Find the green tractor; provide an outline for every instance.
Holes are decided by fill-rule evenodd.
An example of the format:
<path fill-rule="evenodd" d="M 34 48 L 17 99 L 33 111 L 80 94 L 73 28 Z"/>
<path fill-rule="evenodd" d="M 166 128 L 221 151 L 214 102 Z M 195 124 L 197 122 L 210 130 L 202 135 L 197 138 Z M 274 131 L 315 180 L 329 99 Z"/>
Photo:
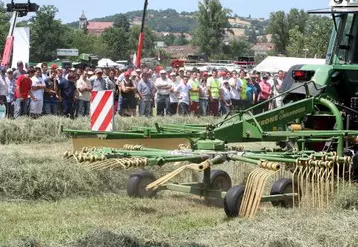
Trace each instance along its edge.
<path fill-rule="evenodd" d="M 249 218 L 254 216 L 261 202 L 271 202 L 273 206 L 291 207 L 304 204 L 314 207 L 325 207 L 342 188 L 353 183 L 358 177 L 358 14 L 358 4 L 353 1 L 334 0 L 331 4 L 331 9 L 317 13 L 332 15 L 334 23 L 331 41 L 327 53 L 327 61 L 325 65 L 299 65 L 292 67 L 283 83 L 281 95 L 276 96 L 284 99 L 283 106 L 264 112 L 253 114 L 257 108 L 276 99 L 274 98 L 245 110 L 231 113 L 213 124 L 201 125 L 157 125 L 150 127 L 134 127 L 129 131 L 114 131 L 104 132 L 81 130 L 61 129 L 72 137 L 75 150 L 66 153 L 65 158 L 74 158 L 78 163 L 95 170 L 134 168 L 141 168 L 129 177 L 127 191 L 130 197 L 154 197 L 160 190 L 170 190 L 193 194 L 218 202 L 224 207 L 226 215 L 230 217 L 239 216 Z M 253 165 L 254 169 L 242 183 L 234 185 L 230 176 L 227 172 L 213 168 L 228 161 L 236 168 L 244 163 Z M 203 172 L 202 182 L 178 183 L 169 181 L 186 169 Z M 150 166 L 163 166 L 169 163 L 179 164 L 177 169 L 159 179 L 146 168 Z M 248 148 L 237 146 L 248 142 L 273 143 L 279 144 L 274 148 L 261 148 L 255 144 Z M 271 178 L 276 178 L 268 192 L 266 185 Z M 176 145 L 178 140 L 186 145 Z M 190 162 L 185 165 L 180 162 Z"/>

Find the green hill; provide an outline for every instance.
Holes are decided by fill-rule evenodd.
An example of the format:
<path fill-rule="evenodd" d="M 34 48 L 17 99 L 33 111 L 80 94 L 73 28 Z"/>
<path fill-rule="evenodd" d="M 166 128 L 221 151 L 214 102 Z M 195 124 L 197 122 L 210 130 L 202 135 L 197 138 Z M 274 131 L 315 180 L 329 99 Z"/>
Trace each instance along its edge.
<path fill-rule="evenodd" d="M 157 10 L 151 10 L 151 9 L 147 11 L 147 25 L 152 29 L 159 32 L 179 32 L 190 33 L 196 27 L 197 23 L 196 19 L 194 17 L 195 13 L 191 12 L 186 12 L 178 13 L 175 9 Z M 141 10 L 124 13 L 131 22 L 141 21 L 142 14 L 143 12 Z M 110 22 L 114 21 L 119 14 L 98 18 L 92 19 L 88 21 L 97 21 Z M 67 24 L 73 27 L 78 27 L 78 21 Z"/>

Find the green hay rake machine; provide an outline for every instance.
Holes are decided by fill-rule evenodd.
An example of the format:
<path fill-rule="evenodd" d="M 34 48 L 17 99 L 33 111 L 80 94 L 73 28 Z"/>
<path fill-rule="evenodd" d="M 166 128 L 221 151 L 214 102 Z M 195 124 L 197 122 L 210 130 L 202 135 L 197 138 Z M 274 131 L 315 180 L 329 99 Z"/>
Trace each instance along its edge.
<path fill-rule="evenodd" d="M 74 141 L 88 139 L 101 140 L 100 144 L 65 153 L 66 158 L 75 158 L 77 162 L 91 169 L 98 170 L 136 167 L 141 169 L 129 177 L 127 191 L 129 196 L 138 197 L 152 197 L 162 190 L 176 191 L 193 194 L 212 200 L 219 200 L 224 207 L 226 215 L 230 217 L 239 216 L 249 218 L 254 216 L 261 202 L 271 202 L 273 206 L 287 207 L 309 205 L 313 207 L 327 207 L 333 196 L 343 188 L 352 184 L 358 177 L 358 14 L 358 4 L 337 0 L 332 3 L 331 9 L 319 13 L 331 13 L 335 23 L 325 65 L 297 65 L 290 70 L 282 85 L 282 92 L 278 97 L 284 98 L 284 106 L 257 114 L 252 113 L 255 108 L 271 102 L 274 98 L 243 111 L 229 114 L 215 124 L 205 125 L 156 125 L 151 128 L 135 127 L 132 131 L 103 133 L 79 130 L 61 129 L 71 135 Z M 225 171 L 213 169 L 218 165 L 228 161 L 252 164 L 254 168 L 243 184 L 233 186 L 230 175 Z M 176 176 L 187 169 L 204 173 L 202 182 L 179 183 L 169 182 Z M 176 162 L 180 164 L 177 169 L 158 179 L 145 168 L 149 166 L 161 166 Z M 275 148 L 247 149 L 235 146 L 250 142 L 277 143 Z M 105 141 L 131 143 L 118 148 L 104 145 Z M 265 194 L 270 179 L 275 179 L 269 192 Z M 177 146 L 175 141 L 175 140 L 188 140 L 183 145 Z M 163 142 L 158 149 L 158 140 Z M 150 145 L 151 140 L 155 145 Z"/>

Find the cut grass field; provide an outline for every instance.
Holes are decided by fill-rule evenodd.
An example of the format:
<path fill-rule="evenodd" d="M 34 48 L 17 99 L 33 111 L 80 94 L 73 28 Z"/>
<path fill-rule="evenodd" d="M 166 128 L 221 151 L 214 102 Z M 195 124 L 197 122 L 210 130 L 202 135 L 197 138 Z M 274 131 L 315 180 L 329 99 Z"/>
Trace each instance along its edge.
<path fill-rule="evenodd" d="M 161 192 L 156 199 L 134 199 L 126 196 L 125 188 L 128 177 L 134 170 L 125 170 L 101 172 L 91 172 L 61 157 L 64 151 L 71 149 L 71 143 L 59 135 L 45 144 L 23 141 L 28 144 L 12 144 L 0 146 L 0 246 L 64 246 L 68 247 L 129 246 L 279 246 L 357 246 L 358 237 L 357 233 L 358 225 L 357 217 L 358 195 L 357 188 L 347 191 L 334 201 L 328 209 L 291 209 L 273 208 L 270 204 L 262 205 L 255 219 L 249 220 L 236 218 L 228 220 L 223 209 L 209 206 L 199 197 L 173 192 Z M 173 169 L 172 165 L 161 168 L 152 168 L 153 172 L 159 176 Z M 189 172 L 176 179 L 180 181 L 200 178 Z M 222 169 L 235 173 L 231 165 L 220 165 Z M 73 125 L 78 127 L 79 123 L 74 121 Z M 42 128 L 33 124 L 33 128 Z"/>

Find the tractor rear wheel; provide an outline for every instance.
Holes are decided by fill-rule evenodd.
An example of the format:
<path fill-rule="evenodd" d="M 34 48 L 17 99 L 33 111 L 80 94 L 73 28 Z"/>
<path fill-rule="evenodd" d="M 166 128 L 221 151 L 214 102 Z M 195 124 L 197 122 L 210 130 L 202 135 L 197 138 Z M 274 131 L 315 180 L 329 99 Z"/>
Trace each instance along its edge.
<path fill-rule="evenodd" d="M 228 190 L 224 199 L 224 208 L 225 212 L 228 217 L 237 217 L 239 214 L 239 212 L 243 197 L 245 190 L 245 186 L 243 185 L 238 185 L 233 187 Z"/>
<path fill-rule="evenodd" d="M 278 180 L 272 185 L 270 196 L 271 195 L 275 195 L 282 194 L 293 193 L 293 183 L 292 179 L 288 178 L 282 178 Z M 273 201 L 271 202 L 273 206 L 278 207 L 283 207 L 290 208 L 294 206 L 293 201 L 294 203 L 293 198 L 289 197 L 286 199 L 279 200 L 277 201 Z M 295 189 L 294 193 L 297 193 L 297 186 L 295 183 Z M 295 199 L 295 206 L 297 202 L 298 204 L 298 199 Z M 298 193 L 298 196 L 300 196 L 300 193 Z"/>
<path fill-rule="evenodd" d="M 232 182 L 231 178 L 228 173 L 222 170 L 211 170 L 210 175 L 210 189 L 215 190 L 224 191 L 228 191 L 232 186 Z M 210 205 L 217 207 L 223 207 L 223 199 L 219 198 L 206 198 L 206 202 Z"/>
<path fill-rule="evenodd" d="M 156 177 L 150 172 L 149 171 L 141 170 L 131 175 L 128 181 L 127 186 L 127 192 L 128 196 L 132 197 L 143 198 L 149 198 L 153 197 L 157 194 L 157 190 L 147 190 L 146 187 L 149 184 L 155 181 Z"/>

